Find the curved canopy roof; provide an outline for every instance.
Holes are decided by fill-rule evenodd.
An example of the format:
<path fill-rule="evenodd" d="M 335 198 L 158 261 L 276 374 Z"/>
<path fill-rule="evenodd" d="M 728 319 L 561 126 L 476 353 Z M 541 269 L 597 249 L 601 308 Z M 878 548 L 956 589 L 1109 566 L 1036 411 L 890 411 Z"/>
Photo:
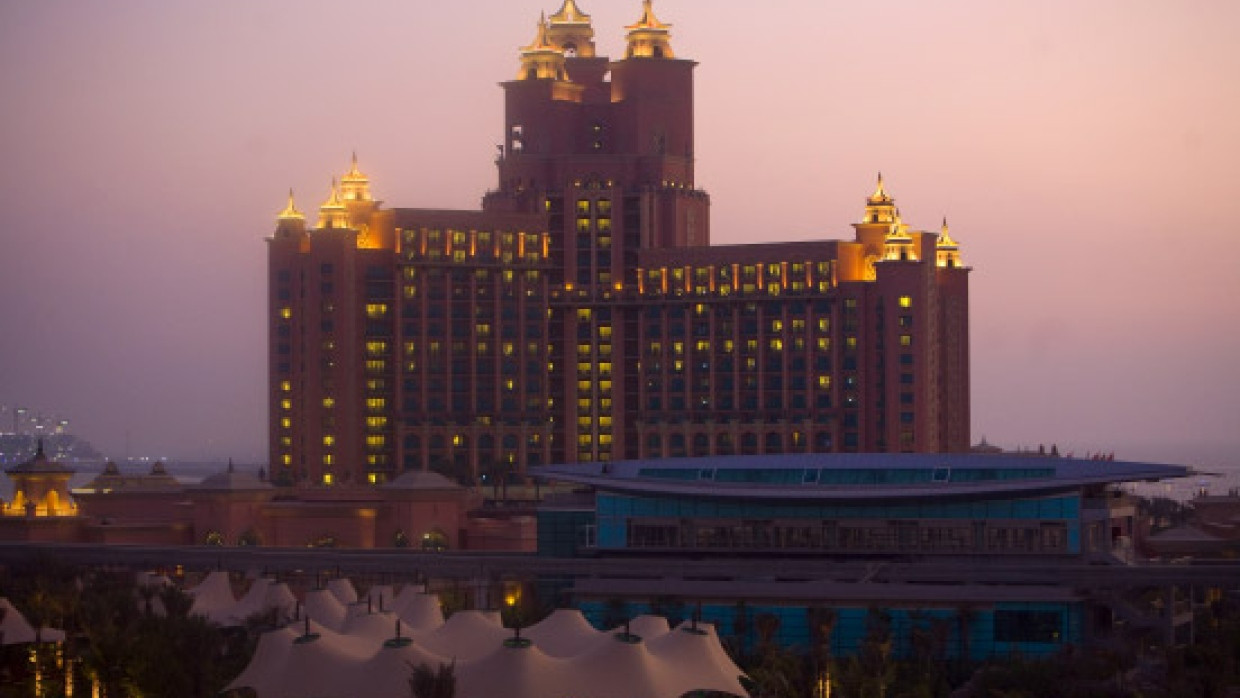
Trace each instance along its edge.
<path fill-rule="evenodd" d="M 802 454 L 682 458 L 543 466 L 530 472 L 546 479 L 592 486 L 600 491 L 655 496 L 683 496 L 722 499 L 752 499 L 805 502 L 961 498 L 1002 495 L 1034 495 L 1070 491 L 1082 486 L 1144 480 L 1149 481 L 1189 476 L 1190 468 L 1174 465 L 1001 454 L 864 454 Z"/>

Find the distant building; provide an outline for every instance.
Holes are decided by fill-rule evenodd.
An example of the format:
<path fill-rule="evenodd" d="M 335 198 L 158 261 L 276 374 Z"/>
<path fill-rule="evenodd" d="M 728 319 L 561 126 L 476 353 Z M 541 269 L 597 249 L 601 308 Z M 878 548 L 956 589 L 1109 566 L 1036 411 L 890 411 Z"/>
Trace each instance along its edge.
<path fill-rule="evenodd" d="M 475 550 L 532 551 L 536 543 L 534 515 L 518 509 L 500 512 L 481 511 L 481 496 L 437 474 L 415 470 L 380 487 L 278 488 L 253 473 L 239 471 L 232 466 L 197 483 L 183 483 L 170 476 L 159 461 L 146 474 L 122 473 L 115 463 L 106 464 L 103 472 L 86 485 L 69 491 L 67 484 L 73 470 L 49 461 L 41 452 L 33 461 L 7 470 L 16 492 L 13 501 L 3 503 L 4 516 L 0 516 L 0 541 L 67 542 L 114 544 L 372 548 L 380 547 L 443 550 L 466 548 Z"/>
<path fill-rule="evenodd" d="M 71 468 L 48 458 L 42 440 L 38 440 L 34 457 L 29 460 L 5 470 L 13 489 L 13 498 L 8 502 L 0 502 L 0 540 L 54 541 L 67 539 L 78 520 L 78 507 L 69 492 L 68 482 L 75 471 Z"/>
<path fill-rule="evenodd" d="M 533 41 L 521 50 L 516 78 L 505 82 L 505 116 L 497 185 L 483 197 L 480 212 L 382 208 L 356 162 L 333 186 L 313 226 L 290 199 L 269 242 L 270 463 L 274 482 L 327 485 L 388 483 L 405 471 L 435 469 L 463 481 L 523 474 L 528 466 L 658 457 L 827 452 L 961 452 L 969 450 L 968 270 L 947 227 L 923 232 L 906 224 L 881 177 L 849 239 L 711 246 L 708 195 L 694 184 L 693 61 L 675 56 L 667 26 L 645 2 L 639 21 L 628 27 L 623 57 L 614 61 L 596 54 L 591 18 L 570 1 L 537 25 Z"/>

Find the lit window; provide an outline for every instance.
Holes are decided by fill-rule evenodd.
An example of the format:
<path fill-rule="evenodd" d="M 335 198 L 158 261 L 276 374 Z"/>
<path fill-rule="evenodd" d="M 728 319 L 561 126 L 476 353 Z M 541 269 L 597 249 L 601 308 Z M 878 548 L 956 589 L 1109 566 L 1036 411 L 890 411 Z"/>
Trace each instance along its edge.
<path fill-rule="evenodd" d="M 379 416 L 377 417 L 373 416 L 366 419 L 368 428 L 373 429 L 382 429 L 386 427 L 387 423 L 387 417 Z"/>
<path fill-rule="evenodd" d="M 292 311 L 290 307 L 283 307 L 280 311 L 280 317 L 284 319 L 290 319 L 292 315 Z"/>
<path fill-rule="evenodd" d="M 373 448 L 383 447 L 385 444 L 385 437 L 381 435 L 368 435 L 366 438 L 367 445 Z"/>
<path fill-rule="evenodd" d="M 331 446 L 335 444 L 336 440 L 334 435 L 328 434 L 323 436 L 323 442 L 324 446 Z"/>
<path fill-rule="evenodd" d="M 818 387 L 824 390 L 830 388 L 831 383 L 831 379 L 830 375 L 822 375 L 818 377 Z"/>
<path fill-rule="evenodd" d="M 775 338 L 777 339 L 770 339 L 769 346 L 772 351 L 782 351 L 783 347 L 783 343 L 782 339 Z"/>
<path fill-rule="evenodd" d="M 380 356 L 386 353 L 388 346 L 386 342 L 382 341 L 368 341 L 366 344 L 366 349 L 369 354 L 373 356 Z"/>
<path fill-rule="evenodd" d="M 280 420 L 281 427 L 285 429 L 291 428 L 291 419 L 286 417 Z"/>
<path fill-rule="evenodd" d="M 323 484 L 329 486 L 333 484 L 334 479 L 332 473 L 324 473 L 322 477 Z"/>
<path fill-rule="evenodd" d="M 900 334 L 900 346 L 911 346 L 912 342 L 912 336 L 908 334 Z"/>
<path fill-rule="evenodd" d="M 285 410 L 291 409 L 291 400 L 287 399 L 283 399 L 281 402 L 281 408 Z"/>
<path fill-rule="evenodd" d="M 385 398 L 369 398 L 366 400 L 367 408 L 372 411 L 380 411 L 386 408 L 386 402 Z"/>
<path fill-rule="evenodd" d="M 907 295 L 901 295 L 898 300 L 899 306 L 903 308 L 907 308 L 911 307 L 912 301 L 911 297 Z"/>
<path fill-rule="evenodd" d="M 328 455 L 324 455 L 323 460 L 324 465 L 330 466 L 334 464 L 334 456 L 330 454 L 326 454 Z"/>
<path fill-rule="evenodd" d="M 366 305 L 365 310 L 368 317 L 373 319 L 382 318 L 387 314 L 388 306 L 383 303 L 371 303 Z"/>
<path fill-rule="evenodd" d="M 855 349 L 857 346 L 857 338 L 854 336 L 850 336 L 846 338 L 846 346 L 850 349 Z"/>
<path fill-rule="evenodd" d="M 282 381 L 280 386 L 282 391 L 287 392 L 291 390 L 291 382 L 287 380 Z"/>
<path fill-rule="evenodd" d="M 288 454 L 284 454 L 281 458 L 283 465 L 288 466 L 292 465 L 292 456 Z"/>

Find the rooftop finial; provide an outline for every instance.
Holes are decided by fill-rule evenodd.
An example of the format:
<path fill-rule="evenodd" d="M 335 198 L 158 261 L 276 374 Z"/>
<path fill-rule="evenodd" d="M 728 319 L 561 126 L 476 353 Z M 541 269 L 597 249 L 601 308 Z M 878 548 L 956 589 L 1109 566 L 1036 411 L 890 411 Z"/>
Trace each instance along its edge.
<path fill-rule="evenodd" d="M 655 16 L 652 6 L 652 0 L 643 0 L 643 13 L 636 23 L 627 27 L 628 33 L 628 47 L 626 51 L 626 58 L 640 57 L 645 58 L 675 58 L 669 42 L 669 30 L 671 26 L 662 22 Z"/>
<path fill-rule="evenodd" d="M 295 207 L 293 190 L 291 187 L 289 191 L 287 204 L 284 210 L 279 214 L 278 219 L 283 220 L 304 220 L 304 215 Z"/>
<path fill-rule="evenodd" d="M 575 0 L 564 0 L 561 8 L 550 16 L 549 21 L 553 24 L 578 24 L 589 23 L 590 16 L 579 9 Z"/>

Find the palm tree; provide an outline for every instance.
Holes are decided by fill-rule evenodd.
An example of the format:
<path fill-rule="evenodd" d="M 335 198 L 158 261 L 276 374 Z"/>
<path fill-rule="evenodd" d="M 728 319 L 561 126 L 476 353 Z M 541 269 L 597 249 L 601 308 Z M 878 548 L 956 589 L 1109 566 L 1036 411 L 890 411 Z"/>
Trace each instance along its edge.
<path fill-rule="evenodd" d="M 455 662 L 448 664 L 440 664 L 435 668 L 431 668 L 428 664 L 424 663 L 415 666 L 410 664 L 412 671 L 408 681 L 412 698 L 454 698 L 456 691 Z"/>

